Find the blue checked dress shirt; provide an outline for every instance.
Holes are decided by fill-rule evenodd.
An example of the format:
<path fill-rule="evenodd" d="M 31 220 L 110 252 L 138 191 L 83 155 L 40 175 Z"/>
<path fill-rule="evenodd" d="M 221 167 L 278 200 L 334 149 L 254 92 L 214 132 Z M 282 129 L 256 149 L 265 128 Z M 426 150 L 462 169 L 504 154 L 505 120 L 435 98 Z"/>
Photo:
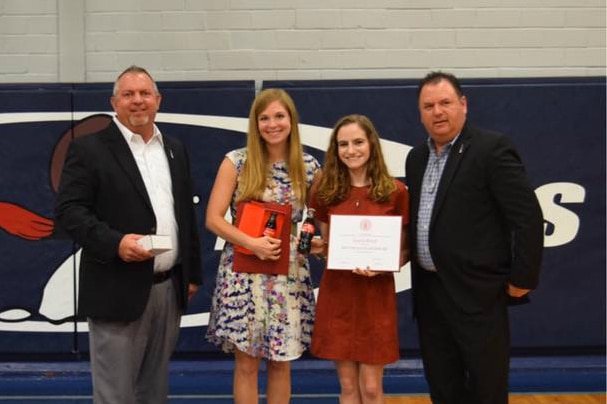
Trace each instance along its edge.
<path fill-rule="evenodd" d="M 439 183 L 450 152 L 459 135 L 459 133 L 450 143 L 444 146 L 440 154 L 437 154 L 433 140 L 429 137 L 427 143 L 429 150 L 429 157 L 423 178 L 421 192 L 417 221 L 417 259 L 421 267 L 429 271 L 435 271 L 437 270 L 431 256 L 429 248 L 429 230 L 432 213 Z"/>

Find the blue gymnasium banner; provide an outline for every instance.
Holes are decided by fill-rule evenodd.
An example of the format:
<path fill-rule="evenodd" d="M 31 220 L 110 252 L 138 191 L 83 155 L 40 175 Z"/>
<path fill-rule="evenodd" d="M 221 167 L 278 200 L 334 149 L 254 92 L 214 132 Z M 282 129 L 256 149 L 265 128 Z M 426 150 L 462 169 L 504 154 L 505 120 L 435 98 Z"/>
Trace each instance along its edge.
<path fill-rule="evenodd" d="M 517 144 L 542 206 L 546 220 L 545 253 L 540 288 L 532 294 L 532 304 L 511 309 L 513 347 L 541 352 L 585 352 L 605 346 L 605 78 L 563 79 L 463 80 L 469 104 L 469 119 L 477 124 L 508 133 Z M 79 248 L 54 229 L 53 204 L 63 159 L 71 137 L 89 134 L 107 124 L 110 108 L 111 83 L 79 85 L 0 85 L 0 354 L 66 354 L 88 350 L 86 324 L 73 322 Z M 254 96 L 253 82 L 183 82 L 159 84 L 163 97 L 158 123 L 162 133 L 182 139 L 190 153 L 196 193 L 193 200 L 200 225 L 205 283 L 183 319 L 178 352 L 184 354 L 216 354 L 218 350 L 203 340 L 222 241 L 203 229 L 206 203 L 218 167 L 226 151 L 244 146 L 248 112 Z M 378 128 L 389 167 L 397 178 L 405 178 L 404 161 L 410 148 L 426 139 L 417 111 L 416 81 L 396 80 L 354 81 L 265 82 L 264 87 L 284 87 L 293 97 L 300 113 L 302 138 L 307 150 L 322 162 L 332 126 L 341 116 L 355 112 L 368 115 Z M 417 349 L 417 339 L 410 313 L 408 265 L 397 277 L 399 300 L 399 332 L 402 350 Z M 311 258 L 316 286 L 323 268 Z"/>
<path fill-rule="evenodd" d="M 55 195 L 64 158 L 71 138 L 91 134 L 108 124 L 112 113 L 110 102 L 112 83 L 66 86 L 0 86 L 0 231 L 0 354 L 29 353 L 69 354 L 75 351 L 88 351 L 87 323 L 74 323 L 76 281 L 79 250 L 69 239 L 55 231 L 53 213 Z M 253 82 L 197 82 L 193 83 L 158 83 L 163 97 L 157 123 L 164 135 L 178 137 L 186 146 L 190 154 L 192 174 L 196 181 L 193 201 L 201 231 L 205 283 L 191 304 L 191 309 L 183 319 L 178 351 L 197 352 L 214 350 L 203 338 L 219 255 L 216 238 L 204 230 L 204 216 L 207 201 L 217 168 L 227 151 L 245 145 L 249 109 L 255 94 Z"/>
<path fill-rule="evenodd" d="M 605 78 L 567 78 L 563 79 L 479 79 L 462 81 L 468 100 L 468 119 L 478 125 L 504 132 L 513 139 L 518 148 L 540 201 L 545 219 L 545 252 L 539 289 L 532 294 L 532 304 L 510 308 L 513 349 L 540 352 L 579 352 L 605 347 L 605 148 L 606 126 Z M 362 81 L 329 81 L 265 82 L 266 87 L 283 87 L 293 96 L 303 123 L 317 127 L 331 127 L 341 116 L 356 113 L 367 115 L 374 123 L 383 140 L 382 147 L 393 175 L 404 179 L 404 159 L 411 147 L 425 141 L 426 135 L 420 122 L 417 106 L 417 80 L 366 80 Z M 417 336 L 411 313 L 409 269 L 409 264 L 397 276 L 400 349 L 417 349 Z M 304 142 L 307 134 L 303 129 Z"/>

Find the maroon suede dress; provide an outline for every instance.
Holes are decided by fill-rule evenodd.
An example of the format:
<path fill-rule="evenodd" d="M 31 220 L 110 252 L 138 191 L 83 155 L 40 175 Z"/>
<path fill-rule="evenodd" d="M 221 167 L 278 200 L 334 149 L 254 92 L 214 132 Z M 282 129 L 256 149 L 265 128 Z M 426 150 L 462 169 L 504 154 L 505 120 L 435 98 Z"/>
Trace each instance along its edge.
<path fill-rule="evenodd" d="M 353 361 L 369 364 L 383 365 L 395 362 L 399 357 L 399 346 L 397 328 L 397 314 L 394 275 L 390 272 L 373 277 L 367 277 L 355 274 L 350 271 L 325 269 L 321 281 L 316 309 L 311 351 L 314 356 L 325 359 L 343 361 Z M 332 206 L 320 206 L 314 197 L 311 204 L 316 210 L 316 216 L 321 222 L 330 223 L 330 214 L 358 215 L 395 215 L 403 217 L 403 229 L 408 223 L 408 193 L 403 183 L 395 180 L 397 187 L 387 202 L 379 204 L 368 198 L 368 187 L 353 187 L 348 198 L 340 203 Z"/>

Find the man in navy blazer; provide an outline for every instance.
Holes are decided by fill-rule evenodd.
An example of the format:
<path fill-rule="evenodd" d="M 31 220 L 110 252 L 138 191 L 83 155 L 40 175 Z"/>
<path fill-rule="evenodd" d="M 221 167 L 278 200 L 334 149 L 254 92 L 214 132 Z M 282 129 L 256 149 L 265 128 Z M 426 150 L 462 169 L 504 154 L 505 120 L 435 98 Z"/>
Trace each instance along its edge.
<path fill-rule="evenodd" d="M 421 354 L 433 404 L 507 404 L 510 339 L 507 307 L 509 303 L 526 301 L 529 291 L 537 287 L 543 247 L 543 219 L 541 209 L 520 158 L 511 141 L 502 134 L 476 128 L 466 122 L 467 101 L 455 76 L 442 72 L 430 72 L 418 85 L 418 99 L 421 120 L 429 136 L 427 142 L 411 150 L 406 160 L 406 173 L 410 196 L 410 239 L 414 308 L 419 330 Z"/>
<path fill-rule="evenodd" d="M 181 315 L 185 312 L 189 298 L 195 293 L 202 280 L 199 239 L 193 203 L 193 192 L 188 155 L 180 142 L 160 133 L 154 122 L 162 98 L 154 81 L 145 69 L 132 65 L 117 78 L 111 100 L 115 115 L 109 126 L 100 132 L 82 137 L 71 142 L 63 169 L 56 205 L 56 217 L 60 226 L 82 247 L 79 282 L 78 316 L 88 320 L 91 363 L 95 403 L 165 403 L 168 395 L 168 364 L 177 340 Z M 172 249 L 157 256 L 137 242 L 145 235 L 168 235 Z"/>

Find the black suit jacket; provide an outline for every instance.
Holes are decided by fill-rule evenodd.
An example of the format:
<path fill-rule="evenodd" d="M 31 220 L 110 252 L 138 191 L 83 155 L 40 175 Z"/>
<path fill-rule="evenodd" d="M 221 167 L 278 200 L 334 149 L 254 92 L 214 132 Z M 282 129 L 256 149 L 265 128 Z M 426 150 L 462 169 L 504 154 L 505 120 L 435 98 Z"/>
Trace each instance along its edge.
<path fill-rule="evenodd" d="M 440 278 L 455 304 L 463 311 L 469 313 L 487 312 L 499 298 L 503 299 L 508 281 L 519 288 L 535 289 L 538 282 L 543 246 L 543 220 L 540 206 L 526 174 L 520 158 L 511 141 L 504 135 L 472 127 L 466 124 L 451 151 L 439 184 L 431 218 L 429 234 L 429 248 Z M 415 295 L 417 277 L 422 269 L 416 259 L 417 219 L 422 181 L 429 154 L 427 143 L 410 150 L 406 164 L 406 173 L 410 196 L 410 232 L 413 291 Z"/>
<path fill-rule="evenodd" d="M 70 145 L 63 169 L 58 195 L 55 214 L 59 224 L 82 248 L 80 267 L 78 316 L 120 321 L 133 321 L 141 315 L 147 302 L 153 281 L 153 259 L 144 262 L 128 263 L 118 257 L 118 245 L 126 233 L 156 234 L 156 220 L 148 194 L 136 163 L 127 143 L 117 126 L 112 122 L 107 128 L 97 133 L 76 139 Z M 192 199 L 193 195 L 188 156 L 182 144 L 176 140 L 163 135 L 164 143 L 172 179 L 175 215 L 178 226 L 178 238 L 180 261 L 173 278 L 181 307 L 187 309 L 187 283 L 200 284 L 202 280 L 199 239 Z"/>

